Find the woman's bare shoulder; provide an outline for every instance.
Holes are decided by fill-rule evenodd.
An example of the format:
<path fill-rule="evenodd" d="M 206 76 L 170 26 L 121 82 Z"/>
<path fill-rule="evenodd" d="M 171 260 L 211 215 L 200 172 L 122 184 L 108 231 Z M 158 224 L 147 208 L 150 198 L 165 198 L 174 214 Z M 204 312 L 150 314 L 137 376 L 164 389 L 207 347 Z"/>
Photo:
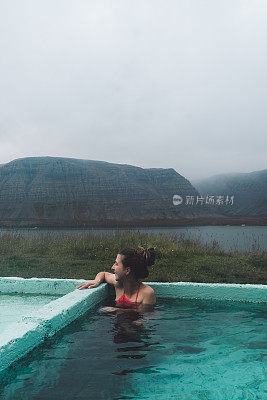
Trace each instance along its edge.
<path fill-rule="evenodd" d="M 156 300 L 155 293 L 153 289 L 148 285 L 143 284 L 142 290 L 143 298 L 143 303 L 147 303 L 145 302 L 151 303 L 153 304 Z"/>
<path fill-rule="evenodd" d="M 143 283 L 142 284 L 142 291 L 146 292 L 147 293 L 154 293 L 154 291 L 150 286 Z"/>
<path fill-rule="evenodd" d="M 148 285 L 143 284 L 142 287 L 142 300 L 140 306 L 140 311 L 149 311 L 153 309 L 155 304 L 156 304 L 156 298 L 154 290 Z"/>

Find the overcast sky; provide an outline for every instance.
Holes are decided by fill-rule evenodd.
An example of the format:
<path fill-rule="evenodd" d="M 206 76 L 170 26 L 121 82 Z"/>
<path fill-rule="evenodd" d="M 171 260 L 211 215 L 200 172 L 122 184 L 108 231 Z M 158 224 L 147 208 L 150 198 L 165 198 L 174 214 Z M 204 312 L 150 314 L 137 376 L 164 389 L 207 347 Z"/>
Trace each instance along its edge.
<path fill-rule="evenodd" d="M 0 163 L 5 163 L 17 158 L 44 155 L 80 158 L 130 164 L 147 168 L 152 167 L 173 168 L 188 179 L 196 179 L 226 172 L 248 172 L 267 168 L 267 0 L 261 0 L 22 0 L 1 0 L 0 5 L 0 89 Z"/>

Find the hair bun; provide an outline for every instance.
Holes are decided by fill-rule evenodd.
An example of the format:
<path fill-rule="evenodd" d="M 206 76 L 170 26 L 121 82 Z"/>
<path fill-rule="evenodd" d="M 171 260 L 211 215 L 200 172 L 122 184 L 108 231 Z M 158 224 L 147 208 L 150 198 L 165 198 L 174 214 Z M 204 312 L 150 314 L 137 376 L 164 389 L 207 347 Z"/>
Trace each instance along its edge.
<path fill-rule="evenodd" d="M 147 266 L 151 266 L 154 264 L 156 255 L 154 248 L 144 249 L 146 248 L 140 247 L 137 250 L 137 254 L 138 254 L 143 257 L 144 261 Z"/>

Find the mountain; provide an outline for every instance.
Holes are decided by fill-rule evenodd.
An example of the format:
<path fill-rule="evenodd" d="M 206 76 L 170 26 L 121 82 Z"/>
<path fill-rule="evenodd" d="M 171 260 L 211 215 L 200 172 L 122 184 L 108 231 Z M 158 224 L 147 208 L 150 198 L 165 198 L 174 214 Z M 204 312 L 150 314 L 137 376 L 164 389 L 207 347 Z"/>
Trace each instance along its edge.
<path fill-rule="evenodd" d="M 236 216 L 252 216 L 267 215 L 267 169 L 248 173 L 240 173 L 224 174 L 215 176 L 201 180 L 196 181 L 192 181 L 193 185 L 201 194 L 204 197 L 208 195 L 223 196 L 234 196 L 234 200 L 233 205 L 219 206 L 214 209 L 217 212 L 221 211 L 222 214 Z"/>
<path fill-rule="evenodd" d="M 129 165 L 124 165 L 98 161 L 53 157 L 31 157 L 16 160 L 0 166 L 0 225 L 9 226 L 104 226 L 128 223 L 149 224 L 170 221 L 184 221 L 188 218 L 199 216 L 204 208 L 182 204 L 178 206 L 173 205 L 173 195 L 178 194 L 182 196 L 195 196 L 200 195 L 190 182 L 173 169 L 150 168 L 146 169 Z"/>

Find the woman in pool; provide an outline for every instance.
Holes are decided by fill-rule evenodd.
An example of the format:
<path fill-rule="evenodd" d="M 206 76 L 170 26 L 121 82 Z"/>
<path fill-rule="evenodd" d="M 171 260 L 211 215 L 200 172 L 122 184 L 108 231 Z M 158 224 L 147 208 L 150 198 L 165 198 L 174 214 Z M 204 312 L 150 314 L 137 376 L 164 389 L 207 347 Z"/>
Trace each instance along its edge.
<path fill-rule="evenodd" d="M 149 276 L 148 267 L 153 265 L 155 260 L 155 251 L 153 248 L 145 249 L 140 247 L 137 249 L 124 249 L 118 254 L 114 264 L 111 268 L 115 273 L 103 272 L 99 272 L 96 276 L 94 280 L 87 282 L 76 287 L 77 289 L 94 288 L 103 282 L 107 282 L 115 287 L 116 295 L 116 307 L 106 307 L 102 308 L 102 311 L 110 311 L 110 312 L 123 309 L 133 309 L 137 311 L 147 311 L 152 310 L 156 302 L 154 290 L 149 286 L 144 284 L 141 280 Z"/>

